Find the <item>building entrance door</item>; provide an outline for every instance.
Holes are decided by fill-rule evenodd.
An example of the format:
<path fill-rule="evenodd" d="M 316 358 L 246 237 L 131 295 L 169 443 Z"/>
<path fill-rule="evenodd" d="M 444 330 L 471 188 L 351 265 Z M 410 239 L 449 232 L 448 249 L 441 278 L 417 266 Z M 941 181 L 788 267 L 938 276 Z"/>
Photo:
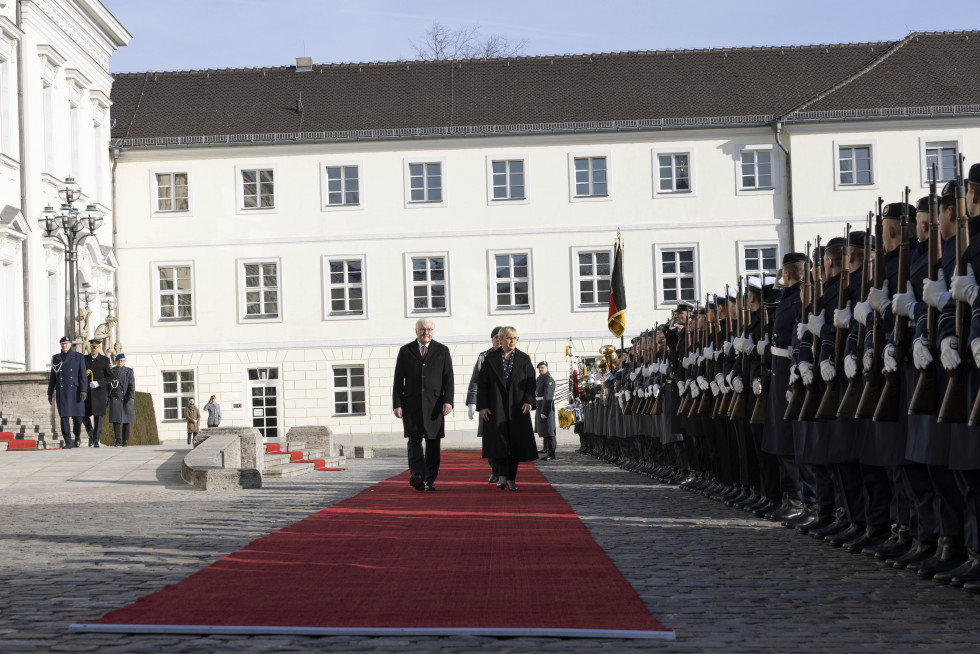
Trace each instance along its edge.
<path fill-rule="evenodd" d="M 279 437 L 278 403 L 279 395 L 279 381 L 278 368 L 248 369 L 249 405 L 251 413 L 252 426 L 258 429 L 264 439 Z"/>

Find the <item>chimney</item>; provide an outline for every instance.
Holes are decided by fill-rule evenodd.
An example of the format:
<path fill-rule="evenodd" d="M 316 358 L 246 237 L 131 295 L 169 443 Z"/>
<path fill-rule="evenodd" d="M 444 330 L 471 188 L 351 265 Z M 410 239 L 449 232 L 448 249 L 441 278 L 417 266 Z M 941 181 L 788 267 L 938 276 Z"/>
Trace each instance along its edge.
<path fill-rule="evenodd" d="M 296 72 L 308 72 L 312 71 L 312 67 L 313 63 L 311 57 L 303 57 L 299 58 L 296 58 Z"/>

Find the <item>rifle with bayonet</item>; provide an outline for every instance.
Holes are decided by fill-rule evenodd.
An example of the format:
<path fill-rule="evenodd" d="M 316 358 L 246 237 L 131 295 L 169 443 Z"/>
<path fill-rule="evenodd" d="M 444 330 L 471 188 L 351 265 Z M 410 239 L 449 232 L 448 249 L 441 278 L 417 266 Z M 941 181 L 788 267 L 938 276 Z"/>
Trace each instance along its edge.
<path fill-rule="evenodd" d="M 815 419 L 821 398 L 816 381 L 819 374 L 817 367 L 821 345 L 820 335 L 813 335 L 811 344 L 812 358 L 810 363 L 813 373 L 813 380 L 806 388 L 806 392 L 798 419 L 805 421 L 811 421 Z M 823 267 L 822 263 L 816 266 L 811 315 L 815 315 L 823 309 L 821 304 L 823 279 Z M 820 253 L 820 236 L 816 240 L 816 251 Z"/>
<path fill-rule="evenodd" d="M 811 244 L 808 240 L 806 247 L 806 260 L 804 266 L 804 278 L 801 290 L 801 313 L 799 322 L 805 324 L 809 305 L 813 290 Z M 792 386 L 792 392 L 783 417 L 785 419 L 798 419 L 807 390 L 798 375 Z"/>
<path fill-rule="evenodd" d="M 838 417 L 863 417 L 857 415 L 863 395 L 864 390 L 861 383 L 861 376 L 857 374 L 849 380 L 838 411 Z M 861 281 L 860 301 L 866 303 L 871 285 L 871 239 L 866 236 L 871 235 L 873 212 L 869 211 L 866 224 L 864 251 L 864 266 Z M 858 364 L 863 361 L 866 326 L 859 321 L 855 354 Z M 876 224 L 876 237 L 880 253 L 881 241 L 880 230 Z M 877 274 L 879 267 L 880 257 L 875 260 L 874 270 L 875 274 L 875 283 L 877 283 Z"/>
<path fill-rule="evenodd" d="M 901 388 L 901 363 L 904 359 L 909 347 L 908 336 L 908 320 L 895 314 L 892 335 L 895 361 L 900 365 L 897 370 L 884 372 L 885 384 L 873 420 L 893 422 L 899 420 L 899 412 Z M 909 187 L 905 187 L 903 208 L 901 222 L 898 262 L 897 291 L 905 291 L 910 275 L 909 228 L 908 202 L 910 191 Z"/>
<path fill-rule="evenodd" d="M 768 309 L 765 302 L 765 277 L 762 276 L 763 287 L 760 291 L 761 303 L 760 330 L 759 343 L 768 338 L 771 347 L 765 347 L 760 357 L 760 368 L 759 379 L 761 387 L 761 391 L 757 398 L 750 420 L 751 424 L 765 424 L 771 375 L 771 350 L 772 336 L 769 331 Z"/>
<path fill-rule="evenodd" d="M 937 165 L 933 164 L 930 182 L 929 205 L 928 280 L 938 280 L 941 268 L 941 241 L 939 225 L 939 199 L 937 191 Z M 939 398 L 935 365 L 929 365 L 919 371 L 919 375 L 908 410 L 909 415 L 934 415 L 938 412 Z M 936 352 L 939 311 L 930 305 L 927 311 L 926 334 L 927 346 L 931 354 Z M 900 293 L 906 289 L 898 289 Z"/>
<path fill-rule="evenodd" d="M 816 415 L 817 420 L 836 417 L 840 404 L 841 386 L 840 380 L 841 376 L 844 352 L 849 333 L 849 326 L 845 328 L 835 326 L 835 340 L 833 364 L 835 371 L 835 375 L 830 381 L 826 381 L 825 391 Z M 850 254 L 850 234 L 851 224 L 847 223 L 844 247 L 842 258 L 838 296 L 838 312 L 846 308 L 848 297 L 850 273 L 848 265 Z"/>
<path fill-rule="evenodd" d="M 873 418 L 881 397 L 884 380 L 882 371 L 883 361 L 883 352 L 885 345 L 884 317 L 879 311 L 874 311 L 872 318 L 872 357 L 871 366 L 864 374 L 864 389 L 857 409 L 855 413 L 855 418 Z M 882 210 L 883 200 L 879 196 L 875 227 L 876 248 L 875 275 L 874 286 L 879 289 L 883 288 L 886 277 L 884 262 L 883 215 Z"/>

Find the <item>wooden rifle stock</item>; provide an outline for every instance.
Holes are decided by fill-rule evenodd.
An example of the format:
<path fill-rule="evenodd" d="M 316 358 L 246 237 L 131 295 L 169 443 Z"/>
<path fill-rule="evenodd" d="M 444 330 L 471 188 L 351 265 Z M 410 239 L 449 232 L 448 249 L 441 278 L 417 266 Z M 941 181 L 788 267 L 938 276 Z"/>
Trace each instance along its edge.
<path fill-rule="evenodd" d="M 900 395 L 902 390 L 901 366 L 908 349 L 908 320 L 899 316 L 894 316 L 892 339 L 895 359 L 899 366 L 898 370 L 884 373 L 885 382 L 883 391 L 874 415 L 874 420 L 892 422 L 899 420 Z M 908 237 L 909 224 L 908 203 L 910 189 L 905 187 L 904 202 L 901 222 L 898 265 L 897 290 L 905 290 L 910 276 L 909 269 L 910 263 Z"/>
<path fill-rule="evenodd" d="M 840 406 L 841 390 L 841 373 L 844 351 L 850 328 L 835 327 L 835 338 L 834 360 L 835 374 L 834 378 L 826 382 L 825 390 L 816 414 L 818 420 L 836 417 Z M 847 296 L 849 289 L 850 272 L 848 268 L 850 249 L 850 222 L 846 228 L 846 234 L 841 266 L 840 279 L 838 293 L 838 310 L 846 309 Z M 815 374 L 819 374 L 819 370 L 815 370 Z"/>
<path fill-rule="evenodd" d="M 938 386 L 935 365 L 930 365 L 920 371 L 908 411 L 909 415 L 937 415 L 939 407 Z M 939 210 L 939 199 L 937 194 L 936 165 L 933 164 L 930 184 L 929 207 L 928 279 L 938 280 L 940 268 L 941 246 L 938 220 Z M 935 353 L 938 327 L 938 310 L 930 306 L 927 312 L 927 341 L 930 352 Z"/>
<path fill-rule="evenodd" d="M 885 343 L 884 323 L 883 316 L 875 310 L 873 317 L 872 336 L 872 364 L 870 369 L 864 373 L 864 388 L 859 405 L 855 413 L 856 418 L 873 418 L 880 402 L 884 381 L 882 374 L 883 360 L 882 356 Z M 879 196 L 875 228 L 877 243 L 877 253 L 875 265 L 875 288 L 882 288 L 885 279 L 882 204 L 882 200 Z"/>
<path fill-rule="evenodd" d="M 821 399 L 817 389 L 819 384 L 812 383 L 808 386 L 804 385 L 807 390 L 800 411 L 798 420 L 810 421 L 815 420 Z M 822 264 L 816 268 L 811 314 L 816 314 L 821 301 L 823 279 Z M 816 362 L 819 356 L 820 338 L 816 335 L 811 344 L 811 362 L 815 383 L 819 374 Z M 818 254 L 820 249 L 820 236 L 815 243 Z"/>
<path fill-rule="evenodd" d="M 806 323 L 807 310 L 813 290 L 812 269 L 812 263 L 810 250 L 811 244 L 807 241 L 806 248 L 806 260 L 804 268 L 804 280 L 801 289 L 801 308 L 800 323 Z M 793 382 L 792 391 L 783 418 L 795 420 L 799 418 L 806 392 L 803 382 L 798 378 Z"/>
<path fill-rule="evenodd" d="M 967 302 L 957 301 L 956 308 L 956 339 L 961 360 L 960 365 L 949 371 L 949 382 L 936 421 L 942 423 L 958 423 L 967 421 L 967 387 L 968 365 L 972 365 L 973 358 L 967 343 L 972 315 L 972 308 Z M 956 239 L 956 275 L 961 276 L 967 273 L 967 263 L 966 253 L 969 246 L 969 236 L 965 204 L 965 189 L 963 177 L 963 155 L 960 154 L 957 163 L 956 192 L 957 224 Z"/>
<path fill-rule="evenodd" d="M 764 352 L 760 357 L 760 377 L 761 391 L 756 400 L 750 420 L 750 424 L 764 424 L 766 418 L 771 372 L 771 352 L 769 347 Z M 764 285 L 766 277 L 762 276 L 763 286 L 760 294 L 761 300 L 760 331 L 759 342 L 763 341 L 765 336 L 769 336 L 772 344 L 772 340 L 769 330 L 768 312 L 765 302 Z"/>

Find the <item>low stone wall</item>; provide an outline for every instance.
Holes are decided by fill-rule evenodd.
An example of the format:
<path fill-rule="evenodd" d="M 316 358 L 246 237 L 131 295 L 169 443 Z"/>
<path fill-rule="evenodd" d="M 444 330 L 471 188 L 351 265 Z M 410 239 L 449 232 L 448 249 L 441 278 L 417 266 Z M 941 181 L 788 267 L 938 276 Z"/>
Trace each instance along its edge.
<path fill-rule="evenodd" d="M 333 448 L 332 432 L 328 426 L 316 425 L 309 426 L 295 426 L 290 428 L 287 433 L 286 438 L 287 443 L 298 442 L 305 442 L 308 449 L 322 449 L 327 452 L 329 456 L 335 456 L 338 454 Z"/>
<path fill-rule="evenodd" d="M 47 401 L 47 386 L 50 372 L 44 371 L 35 372 L 8 372 L 0 373 L 0 413 L 8 422 L 7 431 L 17 431 L 14 423 L 19 419 L 23 425 L 26 438 L 34 438 L 36 434 L 49 438 L 58 433 L 56 411 Z"/>
<path fill-rule="evenodd" d="M 261 471 L 264 467 L 264 457 L 265 451 L 261 436 L 257 429 L 250 427 L 229 427 L 207 429 L 199 433 L 194 442 L 195 447 L 183 458 L 181 475 L 185 482 L 203 490 L 227 490 L 261 488 L 262 484 Z"/>

